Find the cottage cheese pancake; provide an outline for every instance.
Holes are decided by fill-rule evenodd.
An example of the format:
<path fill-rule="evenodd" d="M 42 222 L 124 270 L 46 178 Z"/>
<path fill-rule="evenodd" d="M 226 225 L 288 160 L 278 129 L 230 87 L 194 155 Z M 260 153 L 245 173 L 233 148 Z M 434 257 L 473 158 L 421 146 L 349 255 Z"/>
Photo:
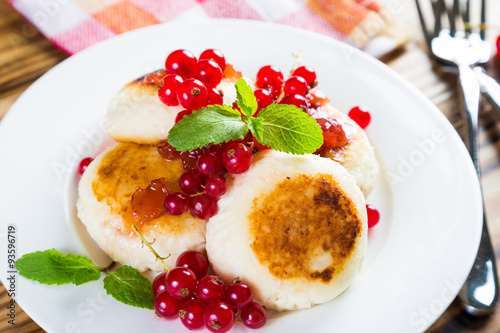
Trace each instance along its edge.
<path fill-rule="evenodd" d="M 117 141 L 126 142 L 131 142 L 143 144 L 157 144 L 158 142 L 167 138 L 169 130 L 174 126 L 177 114 L 185 109 L 181 106 L 168 106 L 162 103 L 158 96 L 156 80 L 148 80 L 144 77 L 133 81 L 124 86 L 114 97 L 111 102 L 106 115 L 106 122 L 113 125 L 108 131 L 108 135 Z M 234 82 L 241 77 L 241 73 L 228 64 L 224 78 L 216 88 L 223 92 L 223 100 L 224 104 L 231 105 L 236 99 L 236 91 L 234 87 Z M 247 82 L 252 81 L 246 78 Z"/>
<path fill-rule="evenodd" d="M 298 156 L 267 150 L 255 154 L 255 161 L 250 170 L 243 174 L 234 176 L 229 181 L 229 191 L 219 201 L 219 212 L 207 222 L 206 244 L 208 256 L 215 272 L 228 280 L 238 277 L 252 285 L 258 301 L 267 307 L 279 310 L 307 308 L 333 299 L 350 285 L 358 271 L 366 249 L 367 233 L 366 214 L 364 198 L 354 178 L 340 164 L 328 159 L 312 155 Z"/>
<path fill-rule="evenodd" d="M 203 251 L 205 243 L 205 221 L 193 217 L 188 213 L 178 216 L 166 214 L 147 222 L 142 222 L 132 215 L 131 197 L 138 188 L 146 189 L 152 180 L 160 178 L 167 178 L 166 185 L 172 190 L 179 191 L 177 180 L 179 176 L 183 171 L 181 160 L 166 161 L 157 152 L 156 147 L 127 143 L 120 143 L 107 149 L 94 160 L 85 171 L 79 183 L 79 198 L 77 204 L 78 216 L 100 248 L 114 260 L 122 264 L 127 264 L 143 272 L 149 268 L 155 271 L 163 270 L 161 263 L 157 261 L 148 248 L 143 245 L 132 229 L 133 223 L 150 242 L 154 242 L 154 248 L 161 257 L 170 257 L 164 261 L 170 267 L 175 267 L 175 261 L 179 254 L 188 249 Z"/>
<path fill-rule="evenodd" d="M 340 148 L 330 149 L 325 149 L 321 151 L 320 155 L 331 159 L 340 163 L 353 175 L 365 197 L 371 192 L 375 185 L 379 172 L 379 167 L 375 155 L 374 149 L 369 140 L 365 131 L 361 128 L 347 115 L 339 111 L 329 104 L 328 104 L 310 112 L 313 118 L 334 118 L 339 120 L 342 124 L 348 140 L 348 144 Z"/>

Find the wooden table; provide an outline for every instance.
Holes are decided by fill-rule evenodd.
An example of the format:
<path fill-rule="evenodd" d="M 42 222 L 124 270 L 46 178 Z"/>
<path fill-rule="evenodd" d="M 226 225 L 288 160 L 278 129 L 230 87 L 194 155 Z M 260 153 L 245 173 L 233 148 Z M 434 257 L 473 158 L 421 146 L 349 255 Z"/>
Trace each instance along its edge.
<path fill-rule="evenodd" d="M 4 0 L 0 0 L 0 119 L 25 89 L 41 75 L 68 56 L 56 48 L 19 14 L 10 7 Z M 455 76 L 441 74 L 434 68 L 426 53 L 419 28 L 413 0 L 403 0 L 397 4 L 402 7 L 393 12 L 394 16 L 414 29 L 414 40 L 407 45 L 406 49 L 385 62 L 411 82 L 434 102 L 460 133 L 464 128 L 464 120 L 459 108 Z M 482 174 L 482 182 L 488 222 L 497 256 L 500 257 L 500 206 L 498 202 L 500 195 L 500 114 L 495 112 L 484 102 L 480 122 L 481 126 L 480 137 L 481 144 L 480 155 Z M 429 333 L 448 332 L 500 332 L 500 306 L 494 314 L 483 318 L 476 318 L 466 315 L 455 301 L 428 331 Z M 7 323 L 6 306 L 10 300 L 4 287 L 0 285 L 0 332 L 32 333 L 45 332 L 18 307 L 15 327 Z M 490 25 L 491 38 L 500 34 L 500 2 L 491 0 L 488 14 L 493 21 L 496 17 L 497 25 Z M 500 80 L 500 58 L 488 67 L 488 71 Z M 500 267 L 500 259 L 496 265 Z"/>

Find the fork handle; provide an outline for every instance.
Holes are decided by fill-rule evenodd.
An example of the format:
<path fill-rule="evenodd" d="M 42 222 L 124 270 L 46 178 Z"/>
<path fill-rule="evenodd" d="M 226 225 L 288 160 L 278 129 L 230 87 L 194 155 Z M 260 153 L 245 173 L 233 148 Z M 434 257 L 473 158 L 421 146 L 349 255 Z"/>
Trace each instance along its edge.
<path fill-rule="evenodd" d="M 467 279 L 458 296 L 465 310 L 472 315 L 485 315 L 489 314 L 493 311 L 498 299 L 498 279 L 495 261 L 495 257 L 491 243 L 484 211 L 484 201 L 483 204 L 483 222 L 482 233 L 478 253 L 476 259 Z M 480 87 L 479 82 L 472 68 L 467 65 L 459 65 L 459 80 L 463 94 L 464 104 L 466 112 L 468 132 L 467 145 L 479 179 L 480 179 L 480 169 L 478 155 L 478 123 L 480 96 Z"/>
<path fill-rule="evenodd" d="M 487 98 L 491 105 L 495 108 L 497 112 L 500 112 L 500 84 L 494 79 L 485 73 L 483 67 L 475 67 L 473 72 L 475 72 L 481 88 L 481 90 Z"/>

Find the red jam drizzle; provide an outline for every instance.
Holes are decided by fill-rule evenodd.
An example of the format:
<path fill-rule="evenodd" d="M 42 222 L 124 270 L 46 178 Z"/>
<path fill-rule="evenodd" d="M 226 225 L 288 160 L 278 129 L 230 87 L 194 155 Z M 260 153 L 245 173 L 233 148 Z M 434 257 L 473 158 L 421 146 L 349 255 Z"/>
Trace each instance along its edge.
<path fill-rule="evenodd" d="M 163 207 L 166 196 L 173 192 L 166 187 L 167 179 L 165 178 L 160 178 L 151 181 L 150 185 L 145 189 L 138 189 L 133 195 L 131 200 L 132 214 L 136 222 L 141 224 L 158 218 L 165 214 Z"/>

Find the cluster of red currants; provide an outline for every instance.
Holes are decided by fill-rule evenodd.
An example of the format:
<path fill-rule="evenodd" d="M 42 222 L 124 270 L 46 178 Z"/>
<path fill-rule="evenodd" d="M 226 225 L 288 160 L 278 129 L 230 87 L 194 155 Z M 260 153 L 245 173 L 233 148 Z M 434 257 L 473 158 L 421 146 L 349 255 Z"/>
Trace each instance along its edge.
<path fill-rule="evenodd" d="M 210 145 L 191 151 L 187 151 L 179 152 L 166 141 L 158 146 L 158 151 L 161 156 L 169 161 L 180 157 L 185 170 L 178 179 L 179 186 L 184 193 L 177 192 L 171 193 L 166 196 L 164 206 L 166 211 L 172 215 L 181 215 L 189 209 L 194 216 L 203 219 L 208 219 L 216 213 L 218 208 L 217 203 L 218 198 L 226 193 L 226 181 L 222 176 L 227 172 L 234 174 L 239 174 L 245 172 L 250 168 L 253 158 L 252 150 L 242 141 L 236 142 L 236 141 L 214 145 Z"/>
<path fill-rule="evenodd" d="M 165 64 L 165 71 L 167 75 L 158 83 L 158 98 L 165 104 L 169 106 L 175 106 L 180 105 L 186 109 L 179 114 L 182 116 L 202 107 L 215 104 L 222 104 L 223 100 L 221 92 L 215 88 L 221 82 L 226 64 L 225 56 L 219 50 L 213 49 L 208 49 L 202 52 L 198 60 L 189 50 L 179 49 L 170 53 L 166 59 Z"/>
<path fill-rule="evenodd" d="M 310 66 L 301 66 L 297 68 L 292 72 L 290 77 L 285 82 L 283 74 L 277 66 L 271 65 L 261 67 L 257 74 L 255 83 L 257 88 L 254 93 L 260 109 L 269 105 L 274 101 L 276 101 L 281 104 L 289 104 L 301 108 L 305 111 L 308 111 L 309 105 L 308 101 L 306 97 L 311 87 L 316 86 L 316 72 Z"/>
<path fill-rule="evenodd" d="M 253 290 L 248 284 L 237 279 L 227 286 L 220 277 L 213 275 L 206 275 L 208 271 L 208 264 L 204 255 L 196 251 L 185 251 L 178 257 L 175 268 L 168 273 L 164 272 L 158 275 L 153 282 L 154 304 L 156 314 L 160 317 L 170 319 L 179 317 L 184 326 L 191 330 L 199 329 L 204 326 L 212 332 L 224 333 L 230 330 L 238 316 L 245 326 L 256 329 L 262 327 L 267 322 L 267 315 L 265 309 L 259 304 L 253 301 Z"/>

